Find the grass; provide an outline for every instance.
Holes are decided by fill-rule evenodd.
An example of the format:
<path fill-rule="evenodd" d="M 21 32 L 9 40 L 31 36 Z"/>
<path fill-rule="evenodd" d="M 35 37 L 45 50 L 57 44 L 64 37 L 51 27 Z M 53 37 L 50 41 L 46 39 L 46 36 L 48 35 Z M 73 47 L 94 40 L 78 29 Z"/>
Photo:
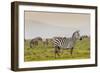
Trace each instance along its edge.
<path fill-rule="evenodd" d="M 84 38 L 84 40 L 83 38 L 80 42 L 79 39 L 75 45 L 72 56 L 70 53 L 70 49 L 66 50 L 63 50 L 63 53 L 60 55 L 62 56 L 60 56 L 56 58 L 55 59 L 54 48 L 53 49 L 52 45 L 50 42 L 48 46 L 47 45 L 43 45 L 43 43 L 39 42 L 39 45 L 34 47 L 35 48 L 30 48 L 29 45 L 30 40 L 26 40 L 24 44 L 25 45 L 24 48 L 25 46 L 24 51 L 24 60 L 25 62 L 32 61 L 36 61 L 51 60 L 61 60 L 76 59 L 85 59 L 90 58 L 90 42 L 89 38 Z"/>

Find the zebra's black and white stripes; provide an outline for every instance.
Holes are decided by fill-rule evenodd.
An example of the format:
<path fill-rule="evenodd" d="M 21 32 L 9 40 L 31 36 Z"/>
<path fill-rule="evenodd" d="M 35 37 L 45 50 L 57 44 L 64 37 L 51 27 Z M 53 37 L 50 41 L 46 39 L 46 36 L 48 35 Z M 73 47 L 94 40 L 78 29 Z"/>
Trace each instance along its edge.
<path fill-rule="evenodd" d="M 80 37 L 79 31 L 75 31 L 72 36 L 71 38 L 61 37 L 55 37 L 53 38 L 53 42 L 55 50 L 55 58 L 57 53 L 57 55 L 59 55 L 61 54 L 59 54 L 61 49 L 71 49 L 71 52 L 70 52 L 72 55 L 74 45 L 77 39 L 81 38 Z"/>
<path fill-rule="evenodd" d="M 61 37 L 54 37 L 53 40 L 54 46 L 57 46 L 64 49 L 72 48 L 73 44 L 72 39 L 71 38 Z"/>

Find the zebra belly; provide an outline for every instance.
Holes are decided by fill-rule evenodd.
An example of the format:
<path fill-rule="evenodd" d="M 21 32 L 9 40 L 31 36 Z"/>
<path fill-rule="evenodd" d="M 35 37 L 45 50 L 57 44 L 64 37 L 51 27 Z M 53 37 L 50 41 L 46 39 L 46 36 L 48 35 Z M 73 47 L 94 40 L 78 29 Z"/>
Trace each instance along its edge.
<path fill-rule="evenodd" d="M 63 43 L 63 45 L 61 45 L 61 48 L 65 49 L 69 49 L 73 47 L 73 43 L 71 42 L 67 42 L 69 43 Z"/>

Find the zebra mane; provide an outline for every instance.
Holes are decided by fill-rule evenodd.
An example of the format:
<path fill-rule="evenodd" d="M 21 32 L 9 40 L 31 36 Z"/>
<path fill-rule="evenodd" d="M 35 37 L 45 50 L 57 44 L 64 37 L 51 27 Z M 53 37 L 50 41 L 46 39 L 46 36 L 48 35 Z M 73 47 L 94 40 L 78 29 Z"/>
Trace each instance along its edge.
<path fill-rule="evenodd" d="M 77 33 L 79 33 L 79 30 L 78 30 L 74 32 L 72 36 L 73 36 Z"/>

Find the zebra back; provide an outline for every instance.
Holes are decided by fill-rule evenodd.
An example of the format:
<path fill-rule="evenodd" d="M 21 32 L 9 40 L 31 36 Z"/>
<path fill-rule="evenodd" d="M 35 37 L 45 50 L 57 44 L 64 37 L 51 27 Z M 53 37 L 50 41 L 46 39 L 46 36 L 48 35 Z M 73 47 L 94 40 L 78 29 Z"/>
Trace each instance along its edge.
<path fill-rule="evenodd" d="M 57 46 L 64 49 L 71 48 L 73 47 L 73 43 L 71 38 L 61 37 L 54 37 L 53 39 L 54 47 Z"/>

